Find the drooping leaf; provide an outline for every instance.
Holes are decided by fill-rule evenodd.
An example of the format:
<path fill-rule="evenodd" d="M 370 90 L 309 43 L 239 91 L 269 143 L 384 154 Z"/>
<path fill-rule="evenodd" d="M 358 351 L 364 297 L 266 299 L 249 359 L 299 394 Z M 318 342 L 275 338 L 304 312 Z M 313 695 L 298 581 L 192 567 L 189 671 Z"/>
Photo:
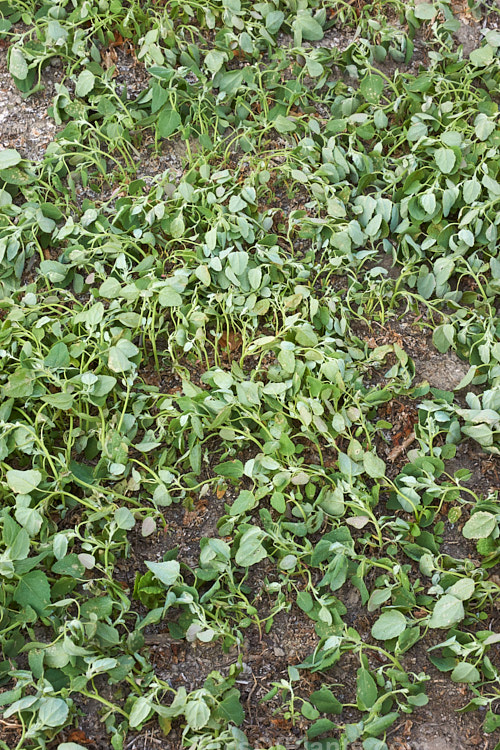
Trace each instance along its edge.
<path fill-rule="evenodd" d="M 357 678 L 356 682 L 357 690 L 357 704 L 359 709 L 363 711 L 370 709 L 377 699 L 378 695 L 377 687 L 375 681 L 369 671 L 362 667 L 357 670 Z"/>
<path fill-rule="evenodd" d="M 80 97 L 84 97 L 91 92 L 94 87 L 95 83 L 95 77 L 93 73 L 87 69 L 83 69 L 80 73 L 77 79 L 75 90 L 76 95 Z"/>
<path fill-rule="evenodd" d="M 434 156 L 438 167 L 442 173 L 447 174 L 451 173 L 453 170 L 456 162 L 456 158 L 455 154 L 453 150 L 448 148 L 440 148 L 435 151 Z"/>
<path fill-rule="evenodd" d="M 42 480 L 42 475 L 40 471 L 35 469 L 23 470 L 9 469 L 6 475 L 7 483 L 12 490 L 16 493 L 25 494 L 29 494 L 37 488 Z"/>
<path fill-rule="evenodd" d="M 371 630 L 372 636 L 378 640 L 388 640 L 398 636 L 406 629 L 406 618 L 399 610 L 388 610 L 383 612 L 374 624 Z"/>
<path fill-rule="evenodd" d="M 65 723 L 69 713 L 69 707 L 67 703 L 60 698 L 50 697 L 43 697 L 38 710 L 38 719 L 45 727 L 60 727 Z"/>
<path fill-rule="evenodd" d="M 210 718 L 210 710 L 204 700 L 201 697 L 200 699 L 187 701 L 185 712 L 186 722 L 191 729 L 195 731 L 199 730 L 206 726 Z"/>
<path fill-rule="evenodd" d="M 6 148 L 1 150 L 0 151 L 0 168 L 1 170 L 9 168 L 15 166 L 20 163 L 22 159 L 19 153 L 14 149 L 10 149 Z"/>
<path fill-rule="evenodd" d="M 493 532 L 497 525 L 497 521 L 496 516 L 489 512 L 485 511 L 478 511 L 473 514 L 463 527 L 462 533 L 465 538 L 474 539 L 481 539 L 486 538 Z"/>
<path fill-rule="evenodd" d="M 180 564 L 175 560 L 172 560 L 158 563 L 146 561 L 146 565 L 157 578 L 167 587 L 173 585 L 178 578 L 180 573 Z"/>
<path fill-rule="evenodd" d="M 463 604 L 461 600 L 452 595 L 445 594 L 436 604 L 429 620 L 429 627 L 434 628 L 448 628 L 462 620 L 465 615 Z"/>
<path fill-rule="evenodd" d="M 16 78 L 22 81 L 28 77 L 28 65 L 22 51 L 17 47 L 13 47 L 10 52 L 9 67 L 9 73 Z"/>
<path fill-rule="evenodd" d="M 135 700 L 129 716 L 129 727 L 134 728 L 139 727 L 148 717 L 152 711 L 152 706 L 150 700 L 141 696 Z"/>
<path fill-rule="evenodd" d="M 319 690 L 312 693 L 310 697 L 311 701 L 321 713 L 340 714 L 343 709 L 342 703 L 336 698 L 331 690 L 326 687 L 324 687 Z"/>
<path fill-rule="evenodd" d="M 243 567 L 250 567 L 266 557 L 267 553 L 262 543 L 267 535 L 259 527 L 253 526 L 243 533 L 241 538 L 238 550 L 235 557 L 236 564 Z"/>
<path fill-rule="evenodd" d="M 164 138 L 168 138 L 174 133 L 179 130 L 182 121 L 180 116 L 176 110 L 165 107 L 160 113 L 157 126 L 160 137 Z"/>

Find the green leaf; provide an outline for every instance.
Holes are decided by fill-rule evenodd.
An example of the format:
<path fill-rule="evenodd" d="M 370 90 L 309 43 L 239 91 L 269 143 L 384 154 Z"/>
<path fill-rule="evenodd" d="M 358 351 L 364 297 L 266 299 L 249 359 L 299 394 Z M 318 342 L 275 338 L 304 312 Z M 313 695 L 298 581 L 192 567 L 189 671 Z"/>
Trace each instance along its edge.
<path fill-rule="evenodd" d="M 44 365 L 49 368 L 55 370 L 67 367 L 70 363 L 70 357 L 67 345 L 61 341 L 55 344 L 50 350 L 44 361 Z"/>
<path fill-rule="evenodd" d="M 239 460 L 234 460 L 230 461 L 227 461 L 219 464 L 214 467 L 214 471 L 217 475 L 226 477 L 231 478 L 239 478 L 243 476 L 243 463 Z"/>
<path fill-rule="evenodd" d="M 125 372 L 131 368 L 131 364 L 127 356 L 118 348 L 118 347 L 114 346 L 110 348 L 108 358 L 108 367 L 114 372 L 120 373 Z"/>
<path fill-rule="evenodd" d="M 117 381 L 113 376 L 105 375 L 99 375 L 97 383 L 93 386 L 92 395 L 98 398 L 102 397 L 106 395 L 111 392 L 116 385 Z"/>
<path fill-rule="evenodd" d="M 463 195 L 465 202 L 469 204 L 473 202 L 478 199 L 481 193 L 481 185 L 477 179 L 473 178 L 464 182 L 462 187 L 463 191 Z"/>
<path fill-rule="evenodd" d="M 385 476 L 386 468 L 385 462 L 374 453 L 370 452 L 365 452 L 363 456 L 363 463 L 365 471 L 371 478 L 381 478 Z"/>
<path fill-rule="evenodd" d="M 129 718 L 129 726 L 132 728 L 138 727 L 148 718 L 152 711 L 152 706 L 150 701 L 146 698 L 141 696 L 135 700 Z"/>
<path fill-rule="evenodd" d="M 407 622 L 405 616 L 397 610 L 390 610 L 383 612 L 373 625 L 371 630 L 372 636 L 378 640 L 388 640 L 398 636 L 405 630 Z"/>
<path fill-rule="evenodd" d="M 19 582 L 14 593 L 14 600 L 23 607 L 31 606 L 41 617 L 46 614 L 51 601 L 50 592 L 50 584 L 44 572 L 36 570 L 26 573 Z"/>
<path fill-rule="evenodd" d="M 475 243 L 475 239 L 474 235 L 470 230 L 466 229 L 461 229 L 458 234 L 459 239 L 463 242 L 469 247 L 473 247 Z"/>
<path fill-rule="evenodd" d="M 169 108 L 164 108 L 160 113 L 158 119 L 157 128 L 159 136 L 163 138 L 167 138 L 177 131 L 181 125 L 181 118 L 176 110 Z"/>
<path fill-rule="evenodd" d="M 476 49 L 472 50 L 469 56 L 470 61 L 474 66 L 479 67 L 483 67 L 489 65 L 493 62 L 495 50 L 491 45 L 487 44 L 483 46 Z"/>
<path fill-rule="evenodd" d="M 124 507 L 119 507 L 116 511 L 114 515 L 114 519 L 119 529 L 130 530 L 135 526 L 135 519 L 133 515 L 128 508 Z"/>
<path fill-rule="evenodd" d="M 27 78 L 29 70 L 28 65 L 20 49 L 16 47 L 12 47 L 10 51 L 9 66 L 9 71 L 11 75 L 20 80 L 23 80 Z"/>
<path fill-rule="evenodd" d="M 379 101 L 384 89 L 384 82 L 380 75 L 369 74 L 361 81 L 359 89 L 361 93 L 368 102 L 375 104 Z"/>
<path fill-rule="evenodd" d="M 231 516 L 241 515 L 252 509 L 256 504 L 256 500 L 255 495 L 251 492 L 247 490 L 242 490 L 239 495 L 236 499 L 231 507 L 229 512 Z"/>
<path fill-rule="evenodd" d="M 170 225 L 170 232 L 173 238 L 177 239 L 183 236 L 185 231 L 185 223 L 181 212 L 173 220 Z"/>
<path fill-rule="evenodd" d="M 21 530 L 15 523 L 16 532 L 14 538 L 8 541 L 5 538 L 4 540 L 8 546 L 8 558 L 12 561 L 23 560 L 28 557 L 30 548 L 30 539 L 26 530 L 21 528 Z"/>
<path fill-rule="evenodd" d="M 151 572 L 167 587 L 172 586 L 178 579 L 180 572 L 180 565 L 178 561 L 174 560 L 158 563 L 146 561 L 146 565 Z"/>
<path fill-rule="evenodd" d="M 378 717 L 371 721 L 366 723 L 365 728 L 365 733 L 370 737 L 374 738 L 386 732 L 389 727 L 399 718 L 399 712 L 390 712 L 385 715 Z M 379 743 L 377 744 L 369 744 L 366 739 L 363 744 L 363 750 L 385 750 L 387 747 L 386 743 L 379 740 L 372 740 L 373 743 Z"/>
<path fill-rule="evenodd" d="M 297 556 L 290 554 L 288 554 L 281 559 L 279 563 L 279 568 L 286 571 L 295 569 L 297 562 Z"/>
<path fill-rule="evenodd" d="M 454 668 L 451 674 L 451 680 L 455 682 L 464 683 L 472 683 L 479 682 L 481 678 L 479 670 L 473 665 L 466 662 L 461 662 Z"/>
<path fill-rule="evenodd" d="M 285 19 L 285 16 L 283 12 L 278 10 L 275 10 L 268 13 L 265 18 L 265 23 L 267 31 L 272 35 L 276 34 L 279 30 Z"/>
<path fill-rule="evenodd" d="M 22 158 L 18 152 L 14 149 L 4 149 L 0 151 L 0 169 L 7 169 L 11 167 L 15 166 L 21 162 Z"/>
<path fill-rule="evenodd" d="M 475 127 L 475 133 L 478 139 L 482 141 L 487 140 L 490 135 L 495 131 L 496 126 L 495 122 L 489 119 L 484 113 L 480 113 L 476 118 L 474 123 Z M 465 196 L 465 190 L 464 193 Z"/>
<path fill-rule="evenodd" d="M 465 615 L 464 607 L 462 601 L 451 595 L 445 594 L 436 604 L 429 620 L 429 627 L 434 628 L 448 628 L 462 620 Z"/>
<path fill-rule="evenodd" d="M 227 721 L 239 726 L 244 722 L 245 714 L 240 702 L 240 694 L 237 689 L 233 688 L 226 694 L 224 698 L 219 704 L 215 712 L 214 711 L 216 717 L 220 717 Z"/>
<path fill-rule="evenodd" d="M 454 387 L 455 392 L 462 389 L 471 383 L 475 376 L 477 371 L 477 366 L 471 366 L 466 374 L 462 379 L 459 384 Z"/>
<path fill-rule="evenodd" d="M 388 746 L 384 741 L 368 736 L 363 742 L 363 750 L 388 750 Z M 353 725 L 356 727 L 359 725 Z M 351 724 L 347 726 L 352 726 Z"/>
<path fill-rule="evenodd" d="M 455 330 L 452 324 L 445 324 L 437 327 L 435 330 L 432 338 L 434 346 L 438 349 L 439 352 L 444 353 L 453 345 L 455 337 Z"/>
<path fill-rule="evenodd" d="M 42 480 L 42 475 L 40 471 L 36 470 L 18 470 L 12 469 L 7 471 L 6 477 L 7 483 L 14 492 L 20 494 L 29 494 L 35 490 Z"/>
<path fill-rule="evenodd" d="M 120 296 L 120 293 L 122 289 L 122 285 L 119 280 L 113 277 L 109 277 L 99 286 L 99 295 L 104 298 L 113 299 Z"/>
<path fill-rule="evenodd" d="M 312 693 L 310 699 L 313 704 L 320 712 L 325 713 L 335 714 L 337 715 L 341 713 L 343 709 L 343 705 L 337 699 L 334 695 L 333 692 L 326 687 L 322 687 L 321 689 Z"/>
<path fill-rule="evenodd" d="M 330 720 L 326 718 L 321 718 L 316 721 L 307 731 L 307 737 L 310 739 L 317 737 L 324 733 L 329 732 L 335 729 L 336 727 L 335 723 Z M 315 746 L 319 743 L 314 743 Z"/>
<path fill-rule="evenodd" d="M 75 394 L 66 393 L 62 393 L 50 394 L 42 397 L 43 401 L 57 409 L 66 410 L 72 408 L 75 397 Z"/>
<path fill-rule="evenodd" d="M 379 130 L 382 130 L 386 128 L 388 124 L 388 118 L 384 111 L 380 109 L 375 111 L 374 120 L 375 127 Z"/>
<path fill-rule="evenodd" d="M 492 710 L 487 710 L 484 722 L 483 727 L 484 732 L 489 733 L 496 731 L 496 729 L 500 728 L 500 714 L 495 714 Z"/>
<path fill-rule="evenodd" d="M 284 496 L 281 492 L 277 492 L 277 491 L 272 494 L 270 502 L 272 507 L 280 514 L 285 513 L 286 509 L 286 501 Z"/>
<path fill-rule="evenodd" d="M 82 578 L 85 573 L 85 568 L 80 561 L 76 553 L 71 553 L 56 561 L 51 569 L 52 572 L 59 575 L 69 576 L 75 578 Z"/>
<path fill-rule="evenodd" d="M 134 363 L 130 361 L 130 358 L 137 355 L 139 351 L 137 347 L 129 341 L 125 339 L 120 339 L 116 345 L 111 347 L 110 348 L 108 356 L 108 367 L 115 373 L 126 372 L 134 367 Z"/>
<path fill-rule="evenodd" d="M 455 166 L 456 161 L 456 157 L 454 151 L 448 148 L 438 148 L 434 153 L 434 157 L 437 165 L 441 172 L 445 174 L 448 174 L 452 172 Z"/>
<path fill-rule="evenodd" d="M 436 196 L 432 193 L 426 193 L 420 197 L 420 201 L 422 206 L 427 213 L 432 216 L 436 209 Z"/>
<path fill-rule="evenodd" d="M 292 132 L 296 130 L 296 123 L 290 118 L 284 116 L 280 114 L 278 114 L 273 123 L 275 128 L 279 133 L 283 134 L 288 132 Z"/>
<path fill-rule="evenodd" d="M 98 596 L 83 602 L 80 610 L 82 618 L 86 620 L 92 620 L 92 615 L 96 615 L 98 619 L 104 619 L 112 615 L 113 601 L 110 596 Z"/>
<path fill-rule="evenodd" d="M 306 57 L 306 65 L 307 71 L 310 77 L 314 78 L 315 77 L 319 77 L 324 74 L 324 69 L 323 65 L 316 60 L 311 57 Z"/>
<path fill-rule="evenodd" d="M 442 200 L 443 212 L 443 216 L 446 217 L 449 215 L 456 201 L 459 196 L 459 190 L 456 186 L 452 188 L 448 188 L 444 190 Z"/>
<path fill-rule="evenodd" d="M 214 75 L 219 71 L 227 59 L 226 53 L 215 49 L 211 49 L 205 57 L 204 63 L 210 72 Z"/>
<path fill-rule="evenodd" d="M 60 727 L 66 722 L 69 712 L 69 708 L 66 702 L 59 698 L 47 697 L 41 699 L 40 705 L 38 711 L 38 719 L 45 727 Z"/>
<path fill-rule="evenodd" d="M 378 695 L 377 687 L 375 681 L 369 671 L 362 667 L 357 670 L 357 705 L 360 711 L 364 711 L 369 710 L 374 704 L 377 699 Z"/>
<path fill-rule="evenodd" d="M 391 589 L 387 588 L 382 589 L 374 589 L 371 594 L 368 601 L 367 608 L 368 612 L 372 612 L 379 608 L 383 604 L 391 597 Z"/>
<path fill-rule="evenodd" d="M 210 711 L 204 700 L 200 698 L 201 699 L 188 701 L 184 712 L 187 724 L 192 729 L 196 731 L 201 729 L 206 726 L 210 718 Z"/>
<path fill-rule="evenodd" d="M 321 584 L 329 584 L 332 591 L 335 591 L 342 587 L 347 578 L 348 572 L 348 560 L 344 553 L 339 553 L 334 557 L 332 562 L 329 565 Z"/>
<path fill-rule="evenodd" d="M 43 518 L 39 512 L 34 508 L 21 506 L 21 507 L 16 508 L 15 517 L 18 522 L 28 533 L 32 538 L 39 532 L 43 522 Z"/>
<path fill-rule="evenodd" d="M 301 714 L 309 720 L 314 720 L 319 717 L 319 713 L 308 701 L 303 701 L 301 708 Z"/>
<path fill-rule="evenodd" d="M 413 706 L 420 706 L 418 707 L 424 706 L 428 704 L 429 700 L 428 696 L 423 693 L 419 693 L 415 695 L 409 695 L 407 699 L 409 704 Z"/>
<path fill-rule="evenodd" d="M 267 557 L 267 552 L 263 546 L 262 543 L 267 536 L 265 532 L 256 526 L 252 526 L 244 532 L 240 540 L 239 547 L 235 557 L 235 561 L 238 566 L 245 567 L 249 567 L 257 563 L 261 560 Z"/>
<path fill-rule="evenodd" d="M 417 288 L 420 295 L 425 299 L 430 299 L 434 290 L 436 286 L 436 279 L 433 273 L 428 272 L 418 277 L 417 284 Z"/>
<path fill-rule="evenodd" d="M 229 202 L 228 208 L 231 213 L 236 213 L 243 210 L 247 207 L 247 203 L 238 195 L 232 195 Z M 234 268 L 230 258 L 235 255 L 245 255 L 248 263 L 248 255 L 245 253 L 231 253 L 228 257 L 231 267 L 235 274 L 238 275 L 244 270 L 244 268 L 240 271 Z M 245 263 L 246 268 L 247 263 Z"/>
<path fill-rule="evenodd" d="M 472 539 L 483 539 L 488 537 L 494 531 L 497 526 L 497 521 L 496 516 L 486 511 L 478 511 L 472 515 L 463 528 L 462 533 L 465 538 Z"/>
<path fill-rule="evenodd" d="M 59 727 L 63 725 L 68 717 L 69 711 L 68 704 L 60 698 L 42 698 L 40 702 L 40 706 L 38 710 L 38 719 L 45 727 Z"/>
<path fill-rule="evenodd" d="M 159 292 L 158 299 L 159 304 L 163 307 L 179 307 L 182 303 L 182 298 L 180 294 L 171 288 L 167 286 L 165 287 Z"/>
<path fill-rule="evenodd" d="M 417 643 L 420 638 L 421 632 L 419 626 L 404 630 L 399 637 L 397 643 L 397 651 L 400 653 L 404 653 Z"/>
<path fill-rule="evenodd" d="M 152 90 L 151 109 L 152 113 L 156 113 L 165 105 L 169 98 L 169 89 L 165 88 L 157 81 L 155 81 L 152 86 Z"/>
<path fill-rule="evenodd" d="M 433 4 L 429 3 L 424 0 L 424 2 L 421 2 L 415 6 L 414 10 L 414 14 L 417 19 L 421 20 L 428 21 L 433 19 L 437 13 L 437 11 Z"/>
<path fill-rule="evenodd" d="M 449 588 L 446 589 L 446 593 L 454 596 L 459 599 L 463 601 L 470 599 L 474 592 L 475 588 L 475 583 L 473 579 L 469 578 L 463 578 L 458 581 Z"/>
<path fill-rule="evenodd" d="M 243 251 L 238 252 L 231 252 L 228 256 L 228 260 L 232 270 L 236 276 L 241 276 L 246 270 L 249 258 L 247 253 Z M 246 203 L 238 196 L 232 196 L 229 205 L 229 211 L 237 211 L 246 206 Z M 236 203 L 236 206 L 233 202 L 233 199 Z"/>
<path fill-rule="evenodd" d="M 411 125 L 407 132 L 407 140 L 411 143 L 418 141 L 421 138 L 427 136 L 428 130 L 426 125 L 422 122 L 418 122 Z"/>
<path fill-rule="evenodd" d="M 321 25 L 314 19 L 309 11 L 305 10 L 299 10 L 296 17 L 292 25 L 296 38 L 304 39 L 308 41 L 320 41 L 323 37 L 324 34 Z M 298 46 L 300 46 L 301 42 L 300 40 Z"/>
<path fill-rule="evenodd" d="M 93 73 L 87 69 L 83 69 L 80 73 L 77 79 L 75 90 L 76 95 L 80 97 L 85 97 L 93 88 L 95 84 L 95 77 Z"/>
<path fill-rule="evenodd" d="M 309 612 L 313 609 L 314 603 L 312 597 L 310 593 L 306 591 L 299 591 L 296 598 L 297 606 L 305 612 Z"/>
<path fill-rule="evenodd" d="M 212 280 L 210 272 L 207 265 L 199 265 L 195 270 L 195 275 L 201 282 L 205 286 L 210 286 Z"/>
<path fill-rule="evenodd" d="M 0 179 L 11 185 L 22 186 L 34 182 L 36 178 L 32 172 L 27 172 L 19 167 L 11 167 L 7 169 L 0 170 Z M 41 269 L 42 264 L 40 264 Z"/>

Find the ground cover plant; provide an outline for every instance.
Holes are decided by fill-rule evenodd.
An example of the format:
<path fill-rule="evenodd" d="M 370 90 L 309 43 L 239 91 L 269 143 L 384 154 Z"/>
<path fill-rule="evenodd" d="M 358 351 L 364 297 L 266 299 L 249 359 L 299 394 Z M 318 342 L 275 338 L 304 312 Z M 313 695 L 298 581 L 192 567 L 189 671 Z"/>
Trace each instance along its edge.
<path fill-rule="evenodd" d="M 65 750 L 134 748 L 368 750 L 500 748 L 500 516 L 498 458 L 500 452 L 499 147 L 500 19 L 493 3 L 342 0 L 215 1 L 139 0 L 0 0 L 0 173 L 0 645 L 0 747 L 6 750 Z"/>

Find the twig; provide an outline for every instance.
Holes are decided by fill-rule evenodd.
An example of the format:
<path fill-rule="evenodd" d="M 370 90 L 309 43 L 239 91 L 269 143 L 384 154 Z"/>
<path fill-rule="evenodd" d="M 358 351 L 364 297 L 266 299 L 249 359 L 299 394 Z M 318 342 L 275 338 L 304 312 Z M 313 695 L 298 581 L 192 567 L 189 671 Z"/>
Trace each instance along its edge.
<path fill-rule="evenodd" d="M 0 724 L 7 728 L 15 729 L 20 730 L 21 728 L 21 724 L 15 723 L 11 723 L 5 720 L 1 719 L 0 720 Z"/>
<path fill-rule="evenodd" d="M 416 438 L 414 430 L 412 431 L 408 437 L 398 446 L 392 449 L 388 455 L 388 460 L 393 461 L 398 457 L 413 443 Z"/>

